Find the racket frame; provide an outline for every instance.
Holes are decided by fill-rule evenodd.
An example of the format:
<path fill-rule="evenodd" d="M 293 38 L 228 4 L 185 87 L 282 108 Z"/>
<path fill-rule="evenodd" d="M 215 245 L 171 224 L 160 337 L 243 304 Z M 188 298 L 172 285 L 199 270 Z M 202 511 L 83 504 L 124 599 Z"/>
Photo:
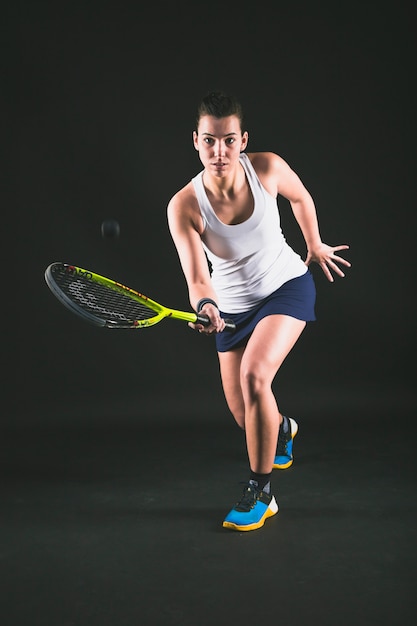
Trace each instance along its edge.
<path fill-rule="evenodd" d="M 165 318 L 170 318 L 192 323 L 199 323 L 206 327 L 210 324 L 210 320 L 207 316 L 191 312 L 187 312 L 169 308 L 153 300 L 147 296 L 121 283 L 75 265 L 59 262 L 49 264 L 45 271 L 45 280 L 49 288 L 59 301 L 70 310 L 94 325 L 111 329 L 139 329 L 153 326 Z M 130 298 L 154 311 L 156 315 L 147 319 L 141 320 L 137 319 L 118 321 L 102 318 L 87 311 L 78 305 L 62 291 L 52 275 L 55 268 L 60 268 L 67 272 L 83 279 L 92 281 Z M 233 330 L 233 324 L 227 321 L 228 330 Z"/>

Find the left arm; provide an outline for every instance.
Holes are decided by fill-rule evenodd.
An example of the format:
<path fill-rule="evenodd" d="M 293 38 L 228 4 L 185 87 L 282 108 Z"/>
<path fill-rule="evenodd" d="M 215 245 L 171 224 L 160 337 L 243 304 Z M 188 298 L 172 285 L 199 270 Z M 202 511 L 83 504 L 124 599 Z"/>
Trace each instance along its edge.
<path fill-rule="evenodd" d="M 331 270 L 339 276 L 344 277 L 344 273 L 338 264 L 348 267 L 352 266 L 349 262 L 335 253 L 339 251 L 349 249 L 348 245 L 331 246 L 324 243 L 321 239 L 315 205 L 312 197 L 298 176 L 282 158 L 273 153 L 262 153 L 259 176 L 266 188 L 275 195 L 279 194 L 289 201 L 296 220 L 302 232 L 307 248 L 307 255 L 305 263 L 308 267 L 313 261 L 319 264 L 329 282 L 335 282 Z"/>

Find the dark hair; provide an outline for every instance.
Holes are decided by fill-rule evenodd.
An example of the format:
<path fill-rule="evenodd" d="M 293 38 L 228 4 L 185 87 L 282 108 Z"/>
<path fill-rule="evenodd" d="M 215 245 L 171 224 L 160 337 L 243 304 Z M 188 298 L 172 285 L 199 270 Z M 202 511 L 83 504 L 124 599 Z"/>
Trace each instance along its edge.
<path fill-rule="evenodd" d="M 211 91 L 201 101 L 197 109 L 196 126 L 197 129 L 201 117 L 205 115 L 209 115 L 219 119 L 233 115 L 237 116 L 240 121 L 241 130 L 243 131 L 243 125 L 244 119 L 242 107 L 238 100 L 234 96 L 226 94 L 220 91 Z"/>

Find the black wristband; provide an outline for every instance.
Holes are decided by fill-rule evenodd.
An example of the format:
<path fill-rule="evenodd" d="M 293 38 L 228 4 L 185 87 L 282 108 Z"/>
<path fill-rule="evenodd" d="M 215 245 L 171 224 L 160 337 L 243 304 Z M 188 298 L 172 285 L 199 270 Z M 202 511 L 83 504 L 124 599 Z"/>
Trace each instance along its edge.
<path fill-rule="evenodd" d="M 205 304 L 210 304 L 214 305 L 217 309 L 219 308 L 216 302 L 213 300 L 209 298 L 203 298 L 198 301 L 196 308 L 197 313 L 199 313 Z"/>

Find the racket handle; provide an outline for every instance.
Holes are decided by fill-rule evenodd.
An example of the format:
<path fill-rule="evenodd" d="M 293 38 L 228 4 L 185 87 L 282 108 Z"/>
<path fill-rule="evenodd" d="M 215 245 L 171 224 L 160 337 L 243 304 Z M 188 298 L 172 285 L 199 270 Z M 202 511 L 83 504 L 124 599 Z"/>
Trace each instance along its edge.
<path fill-rule="evenodd" d="M 236 326 L 234 322 L 233 321 L 229 319 L 225 319 L 225 330 L 230 331 L 228 332 L 233 332 L 236 330 Z"/>
<path fill-rule="evenodd" d="M 201 323 L 203 326 L 207 326 L 210 324 L 210 320 L 208 316 L 197 314 L 197 323 Z M 225 319 L 225 330 L 230 332 L 234 332 L 236 329 L 235 323 L 231 320 Z"/>

